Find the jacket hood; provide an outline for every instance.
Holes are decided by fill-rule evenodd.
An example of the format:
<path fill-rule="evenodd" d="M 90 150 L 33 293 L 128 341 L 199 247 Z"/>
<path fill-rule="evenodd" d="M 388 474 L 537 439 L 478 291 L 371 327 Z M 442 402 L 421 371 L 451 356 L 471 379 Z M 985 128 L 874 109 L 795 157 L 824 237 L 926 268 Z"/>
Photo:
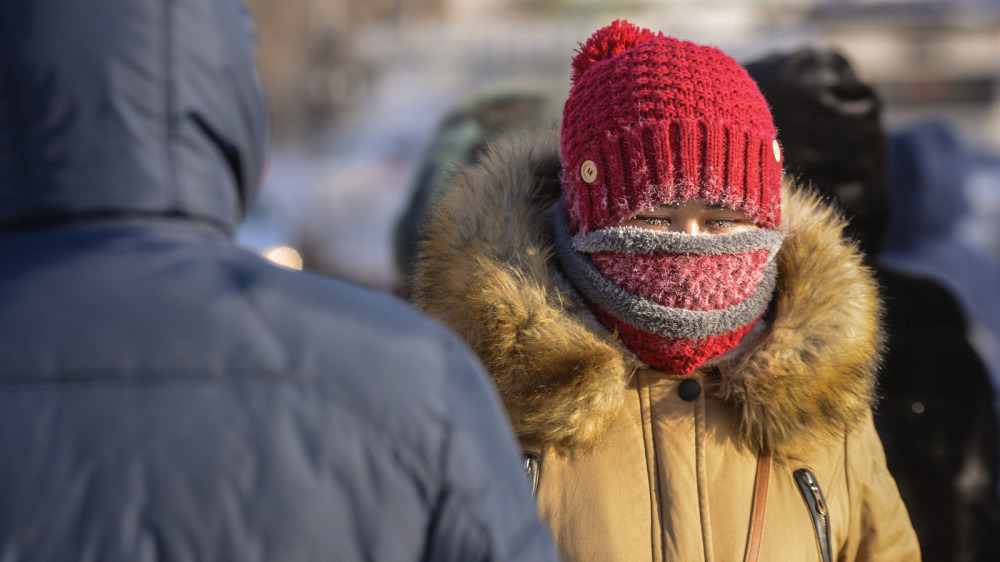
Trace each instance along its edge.
<path fill-rule="evenodd" d="M 937 238 L 949 236 L 969 211 L 964 193 L 965 171 L 970 168 L 971 162 L 966 150 L 947 126 L 937 121 L 926 121 L 898 131 L 890 137 L 889 172 L 892 199 L 893 219 L 889 234 L 895 242 L 901 241 L 905 244 L 911 238 Z"/>
<path fill-rule="evenodd" d="M 431 209 L 413 280 L 414 302 L 455 330 L 473 347 L 494 378 L 522 443 L 573 449 L 594 444 L 622 405 L 629 378 L 641 364 L 613 335 L 595 325 L 589 312 L 562 290 L 546 211 L 560 196 L 558 143 L 556 133 L 535 133 L 495 143 L 477 165 L 461 171 Z M 743 442 L 757 448 L 767 443 L 776 454 L 793 455 L 806 450 L 818 438 L 839 434 L 862 419 L 872 406 L 876 373 L 882 346 L 877 285 L 857 249 L 842 236 L 844 220 L 817 195 L 785 185 L 781 229 L 786 239 L 778 256 L 779 276 L 765 333 L 726 361 L 704 368 L 707 392 L 734 405 Z"/>
<path fill-rule="evenodd" d="M 236 227 L 261 179 L 267 133 L 266 107 L 255 69 L 255 41 L 251 18 L 239 0 L 167 1 L 92 0 L 42 0 L 0 3 L 0 227 L 121 214 L 183 216 L 211 222 L 230 232 Z"/>
<path fill-rule="evenodd" d="M 882 102 L 874 88 L 859 77 L 849 61 L 838 49 L 810 46 L 788 51 L 778 52 L 746 64 L 745 68 L 761 89 L 770 106 L 782 148 L 784 174 L 796 177 L 797 181 L 835 199 L 850 220 L 846 232 L 857 241 L 869 256 L 877 255 L 890 218 L 890 198 L 886 167 L 887 142 L 882 123 Z"/>

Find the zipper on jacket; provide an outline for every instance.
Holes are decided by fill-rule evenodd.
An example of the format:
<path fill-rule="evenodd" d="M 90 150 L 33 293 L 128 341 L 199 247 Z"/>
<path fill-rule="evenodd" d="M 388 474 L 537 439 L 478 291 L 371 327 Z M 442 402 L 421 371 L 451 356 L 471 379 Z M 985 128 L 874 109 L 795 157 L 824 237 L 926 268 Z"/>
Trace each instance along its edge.
<path fill-rule="evenodd" d="M 531 453 L 524 453 L 523 458 L 523 466 L 522 464 L 523 474 L 525 479 L 531 487 L 532 497 L 537 495 L 538 480 L 539 478 L 538 456 Z"/>
<path fill-rule="evenodd" d="M 827 505 L 818 481 L 810 470 L 806 468 L 795 470 L 793 475 L 812 517 L 820 551 L 823 562 L 832 562 L 832 552 L 830 542 L 829 514 Z"/>

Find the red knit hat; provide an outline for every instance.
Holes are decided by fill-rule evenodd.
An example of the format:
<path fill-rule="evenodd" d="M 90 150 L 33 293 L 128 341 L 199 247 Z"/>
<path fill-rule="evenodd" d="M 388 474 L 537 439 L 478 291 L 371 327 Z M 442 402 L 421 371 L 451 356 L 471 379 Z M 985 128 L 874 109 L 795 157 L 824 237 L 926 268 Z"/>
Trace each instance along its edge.
<path fill-rule="evenodd" d="M 769 108 L 754 81 L 736 61 L 720 50 L 657 34 L 619 19 L 596 32 L 579 50 L 573 61 L 572 88 L 564 108 L 561 135 L 564 195 L 572 231 L 586 233 L 616 224 L 642 210 L 668 203 L 691 199 L 720 204 L 741 211 L 762 228 L 775 228 L 780 220 L 781 154 Z"/>

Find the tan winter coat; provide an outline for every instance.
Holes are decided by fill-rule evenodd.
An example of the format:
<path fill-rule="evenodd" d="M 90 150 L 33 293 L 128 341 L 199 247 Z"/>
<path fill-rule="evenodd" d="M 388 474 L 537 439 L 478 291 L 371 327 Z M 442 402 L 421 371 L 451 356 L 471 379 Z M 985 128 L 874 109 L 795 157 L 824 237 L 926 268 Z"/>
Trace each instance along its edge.
<path fill-rule="evenodd" d="M 873 426 L 871 412 L 881 339 L 876 285 L 854 248 L 841 239 L 842 220 L 813 195 L 786 188 L 781 229 L 786 238 L 779 256 L 779 281 L 765 333 L 731 359 L 684 378 L 646 368 L 563 290 L 545 211 L 559 196 L 559 156 L 557 135 L 546 133 L 511 138 L 494 146 L 478 165 L 458 173 L 430 214 L 427 234 L 414 277 L 415 302 L 458 332 L 476 351 L 493 376 L 526 453 L 531 477 L 537 476 L 537 502 L 566 560 L 740 561 L 758 549 L 759 561 L 822 561 L 822 536 L 829 532 L 830 560 L 916 561 L 920 556 L 917 542 Z M 751 519 L 764 524 L 751 533 Z"/>

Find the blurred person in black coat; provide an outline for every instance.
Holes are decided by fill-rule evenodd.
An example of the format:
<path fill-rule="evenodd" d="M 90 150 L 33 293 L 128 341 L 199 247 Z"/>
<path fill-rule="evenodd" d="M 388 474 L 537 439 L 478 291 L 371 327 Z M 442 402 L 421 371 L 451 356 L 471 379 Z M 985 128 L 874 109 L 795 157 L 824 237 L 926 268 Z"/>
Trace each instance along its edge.
<path fill-rule="evenodd" d="M 887 234 L 882 258 L 885 263 L 901 271 L 932 280 L 946 287 L 955 295 L 970 325 L 970 342 L 984 360 L 995 389 L 1000 388 L 1000 261 L 961 235 L 963 227 L 975 217 L 965 193 L 975 171 L 974 147 L 967 144 L 943 119 L 931 119 L 894 130 L 890 138 L 889 175 L 893 206 L 896 211 Z"/>
<path fill-rule="evenodd" d="M 238 0 L 0 0 L 0 559 L 6 562 L 203 560 L 243 562 L 329 560 L 555 560 L 555 551 L 524 482 L 512 433 L 482 366 L 446 329 L 397 300 L 337 280 L 282 269 L 235 245 L 232 236 L 261 180 L 267 135 L 266 109 L 255 71 L 252 23 Z"/>
<path fill-rule="evenodd" d="M 837 201 L 850 220 L 849 233 L 869 255 L 883 289 L 888 346 L 880 388 L 883 396 L 875 418 L 889 464 L 916 529 L 925 561 L 975 561 L 1000 560 L 1000 505 L 997 494 L 998 464 L 997 420 L 992 390 L 985 367 L 967 339 L 967 323 L 953 295 L 942 285 L 890 269 L 877 260 L 891 212 L 886 169 L 887 139 L 880 122 L 881 102 L 873 89 L 858 78 L 847 60 L 835 50 L 807 48 L 773 55 L 747 64 L 772 108 L 786 160 L 786 172 L 794 174 Z"/>

